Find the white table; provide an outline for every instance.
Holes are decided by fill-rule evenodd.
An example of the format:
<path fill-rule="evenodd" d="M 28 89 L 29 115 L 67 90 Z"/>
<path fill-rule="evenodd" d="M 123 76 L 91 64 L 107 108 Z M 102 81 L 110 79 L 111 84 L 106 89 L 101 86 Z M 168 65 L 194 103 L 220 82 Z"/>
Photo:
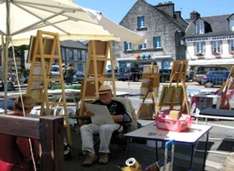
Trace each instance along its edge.
<path fill-rule="evenodd" d="M 205 119 L 205 123 L 210 125 L 213 126 L 219 127 L 223 128 L 234 129 L 234 126 L 231 126 L 223 124 L 218 124 L 210 123 L 209 124 L 208 119 L 217 119 L 230 121 L 234 121 L 234 110 L 215 109 L 213 108 L 207 108 L 202 110 L 198 113 L 193 113 L 192 116 L 195 117 L 197 122 L 198 122 L 198 119 L 201 118 Z"/>
<path fill-rule="evenodd" d="M 139 139 L 154 140 L 155 142 L 162 141 L 160 142 L 165 142 L 170 140 L 174 140 L 175 143 L 179 143 L 191 145 L 192 146 L 191 151 L 191 155 L 189 168 L 191 171 L 192 167 L 194 154 L 195 149 L 194 148 L 200 139 L 206 134 L 205 152 L 203 160 L 203 171 L 205 167 L 205 163 L 207 152 L 207 148 L 209 136 L 209 131 L 211 130 L 212 126 L 196 124 L 192 124 L 192 125 L 189 131 L 185 132 L 179 132 L 169 131 L 158 129 L 154 124 L 150 124 L 146 126 L 126 134 L 124 135 L 130 139 Z M 156 142 L 156 160 L 158 160 L 157 144 Z"/>

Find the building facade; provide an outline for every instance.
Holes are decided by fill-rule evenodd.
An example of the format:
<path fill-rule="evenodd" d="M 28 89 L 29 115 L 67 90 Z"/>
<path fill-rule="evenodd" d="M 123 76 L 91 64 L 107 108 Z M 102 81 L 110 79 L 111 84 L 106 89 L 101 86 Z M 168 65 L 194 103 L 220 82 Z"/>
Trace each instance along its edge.
<path fill-rule="evenodd" d="M 175 11 L 173 2 L 162 3 L 155 5 L 148 4 L 145 0 L 137 0 L 136 2 L 119 24 L 123 26 L 138 33 L 144 37 L 145 41 L 141 44 L 136 45 L 131 42 L 122 42 L 121 45 L 122 52 L 119 57 L 123 58 L 141 60 L 152 60 L 157 62 L 159 68 L 165 69 L 169 69 L 173 60 L 178 59 L 185 59 L 185 46 L 182 41 L 185 34 L 185 30 L 187 26 L 187 22 L 181 17 L 181 11 Z"/>
<path fill-rule="evenodd" d="M 229 66 L 234 65 L 234 14 L 222 15 L 219 16 L 201 17 L 198 12 L 195 11 L 190 14 L 190 19 L 188 20 L 189 24 L 186 30 L 186 35 L 185 39 L 187 48 L 186 57 L 189 61 L 189 63 L 192 68 L 198 66 L 204 65 L 205 66 Z"/>
<path fill-rule="evenodd" d="M 86 44 L 79 41 L 75 41 L 67 40 L 69 41 L 65 41 L 61 42 L 61 48 L 63 60 L 65 64 L 66 65 L 73 64 L 75 70 L 77 70 L 83 72 L 85 67 L 86 57 L 87 59 L 87 53 L 88 49 Z"/>

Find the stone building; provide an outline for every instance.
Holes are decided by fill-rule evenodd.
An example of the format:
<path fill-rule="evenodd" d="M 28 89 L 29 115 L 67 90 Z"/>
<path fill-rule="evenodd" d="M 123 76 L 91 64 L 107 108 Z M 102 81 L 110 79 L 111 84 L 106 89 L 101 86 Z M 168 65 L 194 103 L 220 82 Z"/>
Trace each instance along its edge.
<path fill-rule="evenodd" d="M 234 14 L 221 15 L 217 16 L 202 17 L 198 12 L 195 11 L 190 14 L 190 19 L 188 20 L 189 24 L 186 30 L 186 35 L 185 39 L 187 48 L 186 57 L 189 61 L 190 67 L 194 68 L 197 66 L 224 66 L 228 67 L 229 66 L 234 65 Z"/>
<path fill-rule="evenodd" d="M 144 60 L 156 61 L 159 67 L 163 69 L 167 69 L 171 67 L 172 61 L 176 59 L 185 59 L 185 46 L 183 40 L 185 32 L 187 25 L 186 21 L 181 17 L 181 11 L 175 11 L 174 3 L 170 2 L 164 3 L 160 3 L 157 5 L 153 5 L 149 4 L 144 0 L 137 0 L 133 6 L 122 20 L 120 23 L 123 26 L 138 33 L 144 37 L 145 41 L 139 45 L 135 45 L 130 42 L 122 42 L 121 45 L 122 53 L 120 54 L 120 58 Z"/>
<path fill-rule="evenodd" d="M 66 41 L 61 42 L 61 48 L 63 60 L 66 65 L 73 64 L 75 70 L 78 70 L 82 72 L 84 71 L 86 59 L 87 57 L 87 53 L 88 49 L 87 44 L 83 43 L 84 42 L 68 40 Z"/>

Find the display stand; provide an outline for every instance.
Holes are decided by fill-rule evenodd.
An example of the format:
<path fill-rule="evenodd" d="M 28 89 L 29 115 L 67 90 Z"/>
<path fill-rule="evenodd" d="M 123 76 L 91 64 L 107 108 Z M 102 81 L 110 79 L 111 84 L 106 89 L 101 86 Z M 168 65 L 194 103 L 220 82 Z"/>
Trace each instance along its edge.
<path fill-rule="evenodd" d="M 170 77 L 170 81 L 169 85 L 163 87 L 159 102 L 159 109 L 160 111 L 163 106 L 169 106 L 170 109 L 172 109 L 176 106 L 179 106 L 181 111 L 184 106 L 187 113 L 190 113 L 190 109 L 187 96 L 186 85 L 185 83 L 186 79 L 186 73 L 188 65 L 188 62 L 184 60 L 176 60 L 178 61 L 174 61 Z"/>
<path fill-rule="evenodd" d="M 185 82 L 186 78 L 186 72 L 188 64 L 188 61 L 178 60 L 174 61 L 171 74 L 170 77 L 170 81 L 169 85 L 167 85 L 163 86 L 162 92 L 160 98 L 158 110 L 159 108 L 159 110 L 155 116 L 155 123 L 157 127 L 157 128 L 171 131 L 175 131 L 179 132 L 188 130 L 192 123 L 192 120 L 190 110 L 190 106 L 187 97 L 186 86 Z"/>
<path fill-rule="evenodd" d="M 178 106 L 180 111 L 184 110 L 185 112 L 189 114 L 190 113 L 190 109 L 187 96 L 186 85 L 185 80 L 186 82 L 186 73 L 188 65 L 188 62 L 184 60 L 176 60 L 178 61 L 174 61 L 173 64 L 171 73 L 170 77 L 170 81 L 169 85 L 164 86 L 161 94 L 158 106 L 158 107 L 160 111 L 162 107 L 168 106 L 170 110 L 177 106 Z"/>
<path fill-rule="evenodd" d="M 58 34 L 49 32 L 37 31 L 37 36 L 31 39 L 31 43 L 29 59 L 31 63 L 28 84 L 27 93 L 34 99 L 36 103 L 41 105 L 41 110 L 40 115 L 57 115 L 56 109 L 59 107 L 62 107 L 64 114 L 65 125 L 67 129 L 68 142 L 71 144 L 71 134 L 68 122 L 67 113 L 67 107 L 65 95 L 64 84 L 63 72 L 62 65 L 62 58 L 61 54 L 60 43 Z M 61 98 L 57 101 L 51 101 L 48 97 L 48 89 L 51 83 L 55 83 L 61 85 Z M 50 71 L 53 64 L 59 65 L 59 74 L 55 76 L 51 75 Z"/>
<path fill-rule="evenodd" d="M 115 80 L 114 65 L 114 60 L 111 56 L 112 52 L 111 51 L 111 42 L 97 41 L 90 41 L 88 45 L 88 57 L 86 62 L 85 75 L 84 79 L 82 83 L 80 106 L 79 117 L 85 117 L 86 113 L 84 107 L 84 103 L 88 101 L 92 101 L 98 98 L 99 96 L 99 91 L 98 93 L 99 88 L 104 82 L 105 81 L 111 81 L 113 90 L 114 97 L 116 94 Z M 105 70 L 107 62 L 108 61 L 112 62 L 111 63 L 112 69 L 111 78 L 108 78 L 105 74 Z"/>

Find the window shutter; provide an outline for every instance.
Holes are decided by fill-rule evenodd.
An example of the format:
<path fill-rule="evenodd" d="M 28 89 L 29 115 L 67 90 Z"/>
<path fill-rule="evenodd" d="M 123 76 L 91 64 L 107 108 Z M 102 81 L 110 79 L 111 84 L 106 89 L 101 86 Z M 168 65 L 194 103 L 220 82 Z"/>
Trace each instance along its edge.
<path fill-rule="evenodd" d="M 197 53 L 197 43 L 195 42 L 193 43 L 194 55 L 198 54 Z"/>
<path fill-rule="evenodd" d="M 222 54 L 223 53 L 223 49 L 222 40 L 219 41 L 220 50 L 220 54 Z"/>
<path fill-rule="evenodd" d="M 158 40 L 158 44 L 159 46 L 157 47 L 161 47 L 161 37 L 156 38 L 158 39 L 157 42 Z"/>
<path fill-rule="evenodd" d="M 206 44 L 207 43 L 203 42 L 202 43 L 203 54 L 207 53 L 206 52 Z"/>
<path fill-rule="evenodd" d="M 128 47 L 128 45 L 126 41 L 124 43 L 124 51 L 127 51 Z"/>
<path fill-rule="evenodd" d="M 133 43 L 129 42 L 129 49 L 132 49 L 132 44 Z"/>
<path fill-rule="evenodd" d="M 137 17 L 137 28 L 140 28 L 140 23 L 141 25 L 140 21 L 141 23 L 141 18 L 139 17 Z"/>
<path fill-rule="evenodd" d="M 142 44 L 140 44 L 139 46 L 138 44 L 138 49 L 142 49 Z"/>

